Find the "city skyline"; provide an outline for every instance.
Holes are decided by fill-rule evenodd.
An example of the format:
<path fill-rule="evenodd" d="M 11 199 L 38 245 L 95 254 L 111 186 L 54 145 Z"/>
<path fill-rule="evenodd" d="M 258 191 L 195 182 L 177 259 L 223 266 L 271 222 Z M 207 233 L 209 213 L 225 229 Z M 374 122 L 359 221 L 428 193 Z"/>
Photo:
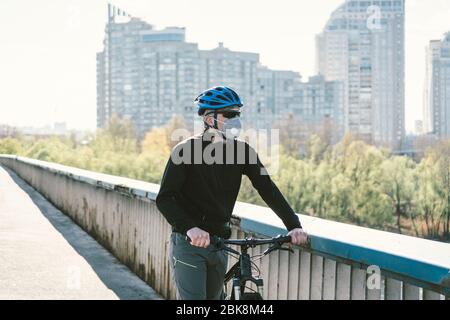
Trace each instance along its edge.
<path fill-rule="evenodd" d="M 28 22 L 20 26 L 9 18 L 3 21 L 9 22 L 19 30 L 15 33 L 8 32 L 3 51 L 1 85 L 10 88 L 3 96 L 3 100 L 11 109 L 1 108 L 0 117 L 2 123 L 23 126 L 33 123 L 37 125 L 58 121 L 66 121 L 70 128 L 95 128 L 95 52 L 99 52 L 106 19 L 105 14 L 106 0 L 91 5 L 84 1 L 67 1 L 63 4 L 52 1 L 44 1 L 37 11 L 37 17 L 26 14 Z M 204 23 L 210 23 L 207 31 L 188 14 L 189 10 L 205 10 L 201 5 L 207 2 L 201 0 L 192 8 L 187 1 L 171 1 L 167 3 L 135 1 L 110 1 L 118 6 L 154 25 L 159 29 L 173 25 L 187 28 L 187 41 L 199 43 L 200 49 L 216 47 L 218 42 L 223 42 L 232 50 L 259 53 L 263 64 L 272 69 L 282 69 L 300 72 L 305 80 L 314 74 L 315 56 L 314 38 L 321 30 L 334 9 L 344 2 L 343 0 L 329 0 L 312 4 L 302 3 L 295 6 L 311 13 L 312 18 L 295 10 L 288 10 L 294 6 L 293 1 L 284 1 L 276 7 L 261 3 L 252 13 L 252 7 L 256 2 L 242 4 L 237 14 L 237 23 L 226 24 L 228 10 L 218 17 L 206 17 Z M 406 104 L 407 130 L 413 130 L 415 120 L 422 119 L 422 97 L 425 74 L 425 48 L 430 40 L 439 39 L 449 28 L 442 18 L 450 12 L 450 2 L 433 0 L 433 5 L 428 3 L 426 13 L 434 12 L 432 18 L 425 14 L 418 15 L 418 11 L 424 12 L 422 3 L 412 0 L 406 3 L 406 63 Z M 0 5 L 3 13 L 18 10 L 21 1 L 13 3 L 6 1 Z M 183 10 L 167 11 L 175 2 Z M 270 17 L 274 18 L 268 27 L 261 23 Z M 23 37 L 34 32 L 47 37 Z M 58 42 L 52 41 L 55 32 L 60 37 Z M 20 88 L 26 88 L 28 94 L 20 95 Z M 244 38 L 254 30 L 254 39 Z M 46 21 L 32 30 L 30 25 Z M 53 30 L 56 25 L 65 26 L 60 30 Z M 239 27 L 243 36 L 236 37 Z M 301 29 L 306 23 L 312 27 Z M 246 19 L 254 22 L 241 24 Z M 299 21 L 298 16 L 308 21 Z M 40 79 L 39 75 L 45 75 L 45 79 Z M 31 72 L 24 78 L 26 71 Z M 256 33 L 260 28 L 262 33 Z M 36 6 L 30 3 L 29 7 Z"/>
<path fill-rule="evenodd" d="M 295 116 L 295 121 L 304 121 L 311 125 L 319 125 L 326 120 L 335 124 L 339 132 L 333 139 L 338 140 L 343 136 L 343 102 L 340 82 L 325 81 L 324 77 L 317 76 L 312 78 L 307 82 L 301 82 L 301 74 L 291 71 L 273 70 L 261 64 L 259 54 L 255 53 L 232 51 L 221 43 L 213 50 L 200 50 L 197 43 L 186 42 L 185 28 L 171 27 L 156 31 L 153 26 L 142 20 L 126 13 L 120 8 L 108 6 L 109 22 L 105 30 L 104 49 L 97 54 L 97 128 L 104 128 L 114 114 L 131 120 L 140 139 L 153 128 L 164 126 L 175 116 L 181 116 L 188 128 L 202 127 L 201 121 L 195 111 L 192 100 L 203 88 L 209 88 L 226 84 L 237 90 L 245 105 L 244 123 L 247 128 L 260 129 L 272 128 Z"/>
<path fill-rule="evenodd" d="M 405 52 L 404 29 L 404 0 L 388 1 L 382 1 L 352 0 L 342 5 L 333 12 L 322 33 L 317 36 L 317 72 L 323 75 L 327 80 L 342 81 L 343 85 L 345 131 L 362 139 L 367 142 L 399 149 L 404 139 L 405 127 Z"/>

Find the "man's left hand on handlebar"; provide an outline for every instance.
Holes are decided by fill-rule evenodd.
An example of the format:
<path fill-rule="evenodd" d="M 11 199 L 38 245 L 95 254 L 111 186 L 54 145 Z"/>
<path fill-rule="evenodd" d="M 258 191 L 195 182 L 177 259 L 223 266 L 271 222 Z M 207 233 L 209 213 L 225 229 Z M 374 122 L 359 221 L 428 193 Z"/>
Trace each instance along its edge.
<path fill-rule="evenodd" d="M 292 237 L 290 238 L 292 239 L 291 244 L 296 245 L 303 245 L 307 244 L 308 240 L 308 234 L 301 228 L 297 228 L 292 230 L 287 234 Z"/>

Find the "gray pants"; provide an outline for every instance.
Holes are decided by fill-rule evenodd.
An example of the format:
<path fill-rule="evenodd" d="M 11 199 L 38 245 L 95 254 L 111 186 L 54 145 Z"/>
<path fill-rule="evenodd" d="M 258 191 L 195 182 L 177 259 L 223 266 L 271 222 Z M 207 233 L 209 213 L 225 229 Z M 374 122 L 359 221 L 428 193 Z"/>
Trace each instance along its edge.
<path fill-rule="evenodd" d="M 186 236 L 176 232 L 172 232 L 170 239 L 169 254 L 169 263 L 177 290 L 177 300 L 220 300 L 224 299 L 223 285 L 224 277 L 227 271 L 228 257 L 224 251 L 219 251 L 212 245 L 206 248 L 193 247 L 186 239 Z"/>

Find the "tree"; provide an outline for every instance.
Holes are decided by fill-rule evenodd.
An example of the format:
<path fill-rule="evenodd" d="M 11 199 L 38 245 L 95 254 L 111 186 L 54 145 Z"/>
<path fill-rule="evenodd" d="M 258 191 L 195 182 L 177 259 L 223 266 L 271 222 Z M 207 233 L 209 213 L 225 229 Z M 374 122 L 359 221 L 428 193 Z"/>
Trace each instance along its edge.
<path fill-rule="evenodd" d="M 393 157 L 385 159 L 381 165 L 382 171 L 382 185 L 384 192 L 391 200 L 394 214 L 397 218 L 397 228 L 399 233 L 402 233 L 401 226 L 401 217 L 407 214 L 406 212 L 412 201 L 414 186 L 414 174 L 415 164 L 411 159 L 404 157 Z M 414 223 L 413 218 L 412 221 Z"/>
<path fill-rule="evenodd" d="M 424 221 L 426 227 L 421 230 L 423 235 L 429 238 L 435 239 L 438 237 L 439 229 L 439 222 L 438 218 L 440 209 L 439 208 L 439 197 L 436 191 L 436 185 L 435 180 L 437 176 L 436 168 L 430 158 L 425 159 L 419 164 L 417 172 L 419 181 L 418 187 L 415 194 L 417 214 L 420 219 Z"/>
<path fill-rule="evenodd" d="M 325 117 L 319 124 L 320 125 L 315 126 L 315 134 L 319 136 L 321 140 L 328 147 L 334 145 L 339 142 L 339 139 L 341 139 L 338 125 L 336 123 L 335 119 L 329 117 Z"/>
<path fill-rule="evenodd" d="M 136 132 L 133 123 L 128 119 L 123 119 L 114 114 L 113 114 L 105 129 L 99 129 L 92 143 L 93 147 L 97 154 L 109 150 L 119 153 L 127 154 L 134 153 L 138 151 Z"/>
<path fill-rule="evenodd" d="M 364 225 L 372 227 L 381 227 L 390 222 L 392 217 L 389 213 L 389 202 L 387 197 L 382 191 L 380 183 L 380 167 L 385 155 L 373 146 L 369 146 L 361 141 L 352 141 L 348 135 L 342 142 L 335 147 L 332 153 L 332 157 L 337 174 L 342 174 L 351 188 L 350 202 L 347 211 L 342 213 L 351 221 L 359 225 Z"/>
<path fill-rule="evenodd" d="M 295 211 L 323 218 L 375 228 L 441 240 L 450 238 L 450 140 L 443 140 L 430 145 L 419 164 L 408 158 L 391 156 L 385 150 L 373 147 L 347 134 L 337 145 L 330 145 L 329 139 L 317 134 L 303 141 L 306 157 L 300 158 L 295 148 L 290 149 L 296 142 L 285 144 L 289 149 L 281 148 L 278 171 L 271 176 Z M 105 130 L 99 130 L 93 138 L 85 138 L 83 143 L 74 143 L 73 137 L 30 138 L 26 137 L 0 139 L 0 153 L 16 154 L 99 172 L 122 176 L 155 183 L 160 181 L 172 148 L 185 137 L 174 133 L 176 129 L 185 128 L 183 118 L 174 118 L 164 127 L 152 129 L 141 142 L 141 148 L 136 147 L 137 143 L 131 123 L 127 120 L 114 117 Z M 239 200 L 261 205 L 266 205 L 248 179 L 244 176 L 239 195 Z M 409 228 L 408 220 L 401 218 L 409 218 L 413 228 Z"/>
<path fill-rule="evenodd" d="M 310 138 L 308 142 L 307 157 L 309 160 L 316 164 L 318 164 L 322 161 L 329 146 L 329 145 L 322 140 L 318 135 L 314 134 Z"/>
<path fill-rule="evenodd" d="M 277 122 L 274 127 L 279 130 L 281 146 L 287 155 L 299 158 L 300 151 L 303 141 L 302 143 L 303 138 L 301 134 L 301 130 L 303 126 L 300 120 L 293 115 L 294 114 L 289 114 L 285 120 Z"/>
<path fill-rule="evenodd" d="M 158 154 L 162 156 L 168 157 L 171 151 L 170 146 L 168 139 L 167 128 L 156 128 L 147 133 L 142 143 L 142 153 L 147 154 Z"/>
<path fill-rule="evenodd" d="M 448 239 L 450 239 L 450 161 L 450 139 L 443 139 L 428 149 L 425 157 L 422 161 L 422 172 L 428 180 L 429 188 L 431 188 L 434 201 L 432 208 L 434 209 L 432 214 L 428 212 L 426 217 L 430 217 L 431 223 L 434 223 L 433 229 L 431 235 L 433 237 L 437 237 L 442 227 L 443 231 L 443 235 Z"/>
<path fill-rule="evenodd" d="M 280 190 L 285 196 L 296 212 L 307 212 L 314 215 L 314 208 L 316 207 L 313 202 L 313 195 L 315 184 L 313 173 L 314 173 L 314 165 L 303 160 L 295 158 L 295 157 L 288 154 L 281 153 L 279 167 L 278 171 L 273 178 Z"/>
<path fill-rule="evenodd" d="M 20 155 L 23 151 L 21 141 L 17 139 L 13 138 L 7 138 L 3 139 L 0 139 L 0 154 Z"/>
<path fill-rule="evenodd" d="M 166 130 L 168 144 L 170 148 L 171 149 L 177 145 L 180 142 L 188 138 L 188 137 L 193 133 L 187 129 L 184 119 L 180 116 L 174 116 L 169 122 L 165 128 Z"/>

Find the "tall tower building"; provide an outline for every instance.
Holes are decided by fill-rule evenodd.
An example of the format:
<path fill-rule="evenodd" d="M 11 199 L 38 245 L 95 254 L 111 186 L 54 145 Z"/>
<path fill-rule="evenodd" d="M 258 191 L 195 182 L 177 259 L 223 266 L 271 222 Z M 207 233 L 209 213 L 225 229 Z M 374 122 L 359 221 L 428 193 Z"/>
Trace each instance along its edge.
<path fill-rule="evenodd" d="M 312 78 L 311 83 L 302 83 L 300 73 L 291 71 L 273 70 L 261 65 L 259 53 L 232 51 L 220 43 L 217 48 L 210 50 L 200 50 L 197 44 L 186 42 L 184 28 L 170 27 L 157 31 L 152 25 L 109 6 L 109 18 L 105 31 L 104 50 L 97 54 L 97 128 L 105 128 L 114 113 L 121 118 L 129 118 L 137 130 L 138 138 L 142 139 L 152 128 L 164 126 L 175 116 L 181 116 L 189 128 L 193 128 L 196 121 L 202 122 L 195 110 L 194 99 L 202 91 L 215 86 L 223 85 L 230 86 L 238 92 L 245 106 L 245 110 L 243 114 L 244 128 L 263 129 L 271 129 L 275 121 L 283 121 L 289 113 L 301 115 L 304 121 L 314 124 L 325 118 L 342 118 L 342 92 L 336 81 L 325 81 L 323 77 Z"/>
<path fill-rule="evenodd" d="M 316 37 L 317 61 L 317 72 L 324 76 L 326 81 L 341 81 L 343 85 L 344 116 L 343 118 L 345 131 L 350 133 L 367 142 L 395 149 L 399 148 L 405 134 L 405 95 L 404 74 L 405 66 L 404 15 L 405 11 L 404 0 L 384 1 L 348 0 L 336 10 L 332 14 L 322 33 Z"/>
<path fill-rule="evenodd" d="M 97 125 L 100 129 L 106 125 L 113 114 L 130 119 L 136 128 L 139 138 L 143 138 L 146 132 L 155 127 L 163 126 L 175 115 L 181 116 L 188 122 L 193 119 L 193 97 L 200 91 L 199 70 L 199 52 L 197 44 L 185 42 L 185 28 L 171 27 L 156 31 L 153 26 L 136 18 L 119 16 L 111 14 L 105 31 L 104 50 L 97 54 Z"/>
<path fill-rule="evenodd" d="M 255 53 L 233 51 L 227 48 L 220 42 L 217 47 L 211 50 L 200 50 L 200 86 L 205 89 L 217 86 L 226 85 L 237 90 L 247 110 L 255 108 L 257 97 L 257 67 L 259 63 L 259 54 Z M 246 124 L 250 125 L 254 127 L 258 124 L 258 115 L 252 112 L 245 113 L 246 120 Z"/>
<path fill-rule="evenodd" d="M 423 114 L 424 121 L 423 126 L 424 133 L 430 133 L 435 135 L 440 138 L 450 138 L 450 32 L 448 32 L 442 40 L 436 40 L 430 41 L 430 45 L 427 49 L 427 66 L 426 75 L 425 94 Z"/>

